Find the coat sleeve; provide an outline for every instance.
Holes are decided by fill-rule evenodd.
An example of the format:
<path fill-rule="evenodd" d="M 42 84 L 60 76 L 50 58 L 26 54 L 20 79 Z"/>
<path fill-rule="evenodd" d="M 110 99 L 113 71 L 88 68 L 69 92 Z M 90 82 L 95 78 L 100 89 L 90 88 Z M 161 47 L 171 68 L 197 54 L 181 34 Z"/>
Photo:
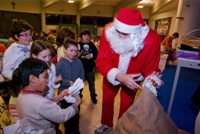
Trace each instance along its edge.
<path fill-rule="evenodd" d="M 59 88 L 60 86 L 60 84 L 54 84 L 55 81 L 57 77 L 56 74 L 56 69 L 54 64 L 50 65 L 53 67 L 51 67 L 52 71 L 51 69 L 53 77 L 52 83 L 53 81 L 53 88 Z"/>
<path fill-rule="evenodd" d="M 62 71 L 63 68 L 66 69 L 66 65 L 63 64 L 61 60 L 56 64 L 56 76 L 59 76 L 61 73 L 64 78 L 63 74 L 64 75 Z M 70 86 L 69 81 L 69 79 L 66 79 L 62 78 L 62 82 L 61 82 L 60 86 L 69 87 Z M 63 67 L 63 65 L 64 65 L 64 66 Z"/>
<path fill-rule="evenodd" d="M 3 66 L 2 75 L 7 78 L 10 79 L 12 79 L 12 74 L 13 72 L 18 66 L 26 57 L 25 56 L 24 57 L 25 53 L 20 51 L 20 49 L 15 46 L 14 47 L 14 43 L 12 47 L 11 45 L 6 51 L 3 58 Z"/>
<path fill-rule="evenodd" d="M 77 112 L 78 114 L 78 107 L 74 105 L 67 107 L 69 108 L 61 109 L 61 107 L 54 102 L 47 100 L 42 103 L 40 103 L 40 105 L 38 109 L 38 113 L 43 117 L 49 120 L 54 122 L 59 123 L 65 122 L 75 115 Z"/>

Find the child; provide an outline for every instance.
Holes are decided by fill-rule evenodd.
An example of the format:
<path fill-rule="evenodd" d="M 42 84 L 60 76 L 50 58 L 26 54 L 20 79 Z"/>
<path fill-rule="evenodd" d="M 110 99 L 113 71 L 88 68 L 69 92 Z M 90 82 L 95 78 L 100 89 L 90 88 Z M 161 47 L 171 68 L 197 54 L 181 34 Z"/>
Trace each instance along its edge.
<path fill-rule="evenodd" d="M 56 72 L 55 65 L 51 63 L 51 55 L 50 50 L 47 46 L 43 40 L 35 40 L 31 46 L 30 53 L 31 57 L 39 59 L 44 61 L 49 67 L 47 71 L 48 73 L 48 87 L 49 89 L 47 95 L 45 97 L 48 99 L 53 100 L 55 96 L 54 93 L 54 89 L 59 87 L 60 86 L 59 82 L 62 80 L 62 76 L 60 74 L 57 78 L 56 76 Z"/>
<path fill-rule="evenodd" d="M 82 78 L 80 79 L 84 80 L 84 69 L 80 60 L 76 58 L 76 57 L 78 50 L 78 45 L 76 41 L 70 38 L 68 38 L 63 44 L 65 56 L 60 59 L 56 66 L 56 72 L 57 76 L 61 74 L 62 74 L 63 79 L 61 85 L 59 89 L 59 93 L 62 93 L 63 90 L 72 86 L 75 81 L 78 78 Z M 72 133 L 77 134 L 81 133 L 79 131 L 79 114 L 76 114 L 75 116 L 68 121 L 64 123 L 65 129 L 65 134 L 70 134 Z M 62 102 L 61 100 L 61 106 L 62 108 L 66 108 L 70 106 L 72 104 L 67 102 L 63 100 Z"/>
<path fill-rule="evenodd" d="M 69 38 L 75 39 L 75 34 L 73 30 L 71 29 L 73 28 L 67 27 L 62 27 L 58 32 L 58 34 L 56 38 L 56 42 L 58 47 L 57 50 L 57 59 L 56 64 L 60 59 L 60 58 L 64 56 L 65 55 L 63 51 L 63 44 L 66 39 Z"/>
<path fill-rule="evenodd" d="M 4 79 L 1 73 L 2 69 L 2 60 L 5 50 L 6 52 L 6 47 L 2 44 L 0 42 L 0 82 L 4 81 Z"/>
<path fill-rule="evenodd" d="M 62 100 L 66 93 L 64 89 L 54 100 L 55 102 L 45 99 L 42 94 L 45 89 L 47 86 L 48 80 L 48 76 L 47 69 L 49 68 L 47 64 L 43 61 L 35 58 L 28 58 L 21 63 L 18 68 L 13 75 L 14 76 L 18 76 L 18 79 L 12 79 L 12 81 L 19 81 L 21 82 L 17 85 L 22 85 L 23 89 L 18 88 L 21 92 L 18 97 L 17 104 L 17 111 L 20 119 L 26 117 L 31 126 L 37 131 L 38 130 L 44 130 L 44 134 L 55 134 L 55 126 L 52 122 L 60 123 L 64 122 L 71 118 L 73 116 L 78 112 L 78 107 L 81 101 L 80 96 L 78 95 L 74 95 L 72 96 L 76 98 L 76 102 L 69 107 L 65 109 L 61 109 L 57 103 L 61 100 Z"/>
<path fill-rule="evenodd" d="M 89 84 L 89 88 L 91 99 L 94 104 L 98 103 L 97 102 L 96 96 L 97 96 L 95 89 L 95 82 L 94 84 L 95 79 L 94 72 L 95 64 L 95 60 L 97 56 L 97 52 L 98 52 L 96 47 L 90 40 L 90 31 L 87 29 L 83 29 L 80 34 L 81 40 L 79 43 L 80 47 L 81 54 L 79 58 L 80 58 L 82 63 L 84 67 L 85 73 L 85 78 L 88 82 Z"/>
<path fill-rule="evenodd" d="M 23 20 L 17 20 L 19 21 L 14 21 L 11 27 L 11 31 L 12 37 L 16 42 L 15 42 L 9 47 L 8 48 L 5 53 L 3 59 L 3 66 L 2 75 L 7 78 L 10 79 L 12 78 L 12 74 L 13 72 L 18 66 L 21 62 L 27 58 L 29 58 L 30 54 L 30 43 L 32 40 L 32 30 L 33 30 L 32 26 L 25 21 Z"/>
<path fill-rule="evenodd" d="M 2 75 L 6 78 L 10 80 L 11 80 L 13 71 L 14 71 L 23 60 L 30 57 L 30 44 L 32 40 L 32 30 L 33 30 L 32 26 L 25 21 L 23 20 L 16 20 L 18 21 L 14 21 L 10 29 L 11 29 L 11 33 L 12 37 L 15 41 L 12 45 L 8 47 L 4 54 L 3 61 L 3 66 Z M 9 108 L 12 116 L 15 117 L 15 121 L 19 120 L 18 119 L 16 112 L 16 106 L 17 96 L 15 97 L 11 96 L 9 102 Z"/>

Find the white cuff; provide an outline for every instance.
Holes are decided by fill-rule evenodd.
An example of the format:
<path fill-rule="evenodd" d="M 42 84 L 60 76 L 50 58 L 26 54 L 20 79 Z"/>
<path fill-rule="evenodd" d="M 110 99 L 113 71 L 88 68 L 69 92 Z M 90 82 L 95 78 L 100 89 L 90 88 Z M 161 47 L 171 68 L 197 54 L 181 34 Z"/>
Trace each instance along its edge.
<path fill-rule="evenodd" d="M 91 58 L 93 58 L 93 54 L 91 52 L 90 57 Z"/>
<path fill-rule="evenodd" d="M 118 85 L 120 82 L 115 79 L 117 74 L 121 72 L 116 68 L 114 68 L 112 69 L 108 72 L 107 77 L 108 81 L 114 85 Z"/>
<path fill-rule="evenodd" d="M 56 89 L 54 88 L 59 88 L 60 87 L 60 83 L 56 84 L 53 84 L 53 88 Z"/>

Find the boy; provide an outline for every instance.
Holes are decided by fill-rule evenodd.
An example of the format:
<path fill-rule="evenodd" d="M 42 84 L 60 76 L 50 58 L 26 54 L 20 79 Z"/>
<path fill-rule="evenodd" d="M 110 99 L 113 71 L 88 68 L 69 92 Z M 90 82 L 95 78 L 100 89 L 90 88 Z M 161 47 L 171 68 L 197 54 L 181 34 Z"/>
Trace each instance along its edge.
<path fill-rule="evenodd" d="M 76 57 L 78 50 L 78 45 L 76 41 L 70 38 L 68 38 L 63 44 L 65 56 L 62 57 L 56 65 L 56 74 L 57 76 L 62 75 L 62 81 L 61 85 L 59 89 L 59 93 L 61 93 L 64 89 L 68 88 L 73 85 L 77 78 L 81 78 L 84 82 L 84 69 L 82 64 L 80 60 L 76 58 Z M 65 134 L 80 134 L 79 129 L 79 114 L 76 114 L 75 116 L 68 121 L 64 123 L 65 129 Z M 62 108 L 66 108 L 72 105 L 71 103 L 67 103 L 64 99 L 62 102 L 61 100 L 61 106 Z"/>
<path fill-rule="evenodd" d="M 95 82 L 94 84 L 95 79 L 94 72 L 95 64 L 95 60 L 97 56 L 97 49 L 95 45 L 90 41 L 90 31 L 86 29 L 83 29 L 80 34 L 81 40 L 79 43 L 80 47 L 80 50 L 81 54 L 79 58 L 80 58 L 84 68 L 85 72 L 85 79 L 88 81 L 89 85 L 89 89 L 92 102 L 95 104 L 97 103 L 97 99 L 96 98 L 97 94 L 95 92 Z"/>
<path fill-rule="evenodd" d="M 13 43 L 6 51 L 3 58 L 3 66 L 2 75 L 7 78 L 10 79 L 12 78 L 12 74 L 13 72 L 23 60 L 30 57 L 30 43 L 32 40 L 32 30 L 33 30 L 32 26 L 25 21 L 23 20 L 17 20 L 19 21 L 14 21 L 11 27 L 11 31 L 12 37 L 16 42 Z"/>
<path fill-rule="evenodd" d="M 3 60 L 2 63 L 3 67 L 2 71 L 2 75 L 9 80 L 11 80 L 13 71 L 15 70 L 22 61 L 30 57 L 30 44 L 32 40 L 32 30 L 33 30 L 32 26 L 25 21 L 23 20 L 16 20 L 18 21 L 14 21 L 10 29 L 12 37 L 15 41 L 12 45 L 8 47 L 4 54 Z M 9 107 L 11 114 L 16 122 L 18 119 L 16 112 L 12 112 L 12 111 L 16 111 L 16 102 L 17 98 L 13 96 L 11 96 L 9 102 Z M 11 110 L 12 109 L 14 110 Z"/>
<path fill-rule="evenodd" d="M 36 131 L 39 130 L 44 130 L 44 134 L 56 134 L 55 127 L 53 123 L 51 122 L 61 123 L 66 121 L 76 114 L 78 111 L 78 107 L 80 104 L 81 100 L 79 95 L 73 95 L 74 98 L 75 96 L 76 102 L 69 107 L 65 109 L 61 109 L 59 105 L 57 105 L 58 102 L 62 100 L 65 95 L 65 90 L 58 95 L 58 97 L 55 97 L 55 102 L 46 99 L 42 96 L 42 92 L 46 89 L 48 81 L 48 76 L 47 71 L 48 67 L 46 63 L 43 61 L 38 59 L 32 58 L 28 58 L 21 63 L 18 68 L 18 71 L 14 71 L 16 72 L 15 77 L 16 78 L 11 81 L 15 81 L 17 77 L 16 77 L 18 74 L 18 79 L 22 83 L 20 83 L 23 87 L 22 91 L 21 92 L 18 97 L 17 104 L 17 111 L 20 119 L 26 117 L 31 126 L 33 126 Z"/>

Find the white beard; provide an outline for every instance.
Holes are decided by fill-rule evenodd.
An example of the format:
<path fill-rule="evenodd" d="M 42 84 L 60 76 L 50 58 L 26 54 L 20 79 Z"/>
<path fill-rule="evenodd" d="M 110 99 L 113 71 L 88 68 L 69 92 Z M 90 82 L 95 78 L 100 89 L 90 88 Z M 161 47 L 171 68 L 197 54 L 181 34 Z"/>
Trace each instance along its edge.
<path fill-rule="evenodd" d="M 124 55 L 123 54 L 131 53 L 132 57 L 136 57 L 138 53 L 142 50 L 144 45 L 143 42 L 144 39 L 141 38 L 141 34 L 140 32 L 133 35 L 129 35 L 131 36 L 128 38 L 120 38 L 118 34 L 113 26 L 111 26 L 111 27 L 107 29 L 106 34 L 107 39 L 110 44 L 111 44 L 111 48 L 118 54 Z"/>

